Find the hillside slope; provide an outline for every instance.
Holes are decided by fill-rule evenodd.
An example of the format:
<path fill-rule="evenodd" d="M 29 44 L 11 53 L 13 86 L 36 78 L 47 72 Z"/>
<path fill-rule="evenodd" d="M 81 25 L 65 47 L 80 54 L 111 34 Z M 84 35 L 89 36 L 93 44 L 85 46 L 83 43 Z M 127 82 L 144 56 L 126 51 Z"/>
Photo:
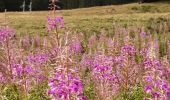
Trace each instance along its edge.
<path fill-rule="evenodd" d="M 66 26 L 72 28 L 70 29 L 75 29 L 80 32 L 84 32 L 88 33 L 99 32 L 103 29 L 107 30 L 108 32 L 112 32 L 112 24 L 115 23 L 121 25 L 126 25 L 132 26 L 141 25 L 146 26 L 150 25 L 156 21 L 161 22 L 165 22 L 163 21 L 169 22 L 170 16 L 170 2 L 157 2 L 153 3 L 146 3 L 142 4 L 134 3 L 121 5 L 117 5 L 98 7 L 85 8 L 70 10 L 61 10 L 56 12 L 56 15 L 60 15 L 64 17 L 66 25 Z M 24 12 L 26 13 L 20 12 L 8 12 L 6 15 L 9 22 L 11 26 L 17 29 L 18 33 L 25 34 L 33 34 L 37 33 L 46 34 L 45 32 L 46 24 L 46 19 L 49 14 L 50 13 L 46 11 L 43 11 L 39 12 Z M 4 13 L 0 13 L 0 18 L 3 19 L 4 17 Z"/>

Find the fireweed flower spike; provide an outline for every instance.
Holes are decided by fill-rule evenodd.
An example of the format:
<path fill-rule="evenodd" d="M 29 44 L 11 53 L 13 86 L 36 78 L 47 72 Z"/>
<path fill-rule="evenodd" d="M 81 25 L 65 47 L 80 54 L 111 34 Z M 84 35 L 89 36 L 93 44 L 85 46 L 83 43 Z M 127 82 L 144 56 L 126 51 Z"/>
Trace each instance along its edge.
<path fill-rule="evenodd" d="M 116 84 L 117 80 L 115 76 L 115 75 L 112 70 L 113 68 L 114 61 L 112 57 L 104 55 L 95 55 L 94 58 L 92 66 L 92 70 L 93 78 L 95 81 L 95 83 L 97 87 L 100 86 L 99 88 L 95 88 L 99 91 L 100 91 L 99 95 L 101 96 L 101 99 L 110 100 L 114 94 L 115 94 L 118 89 L 118 84 Z M 107 94 L 105 93 L 107 90 Z"/>
<path fill-rule="evenodd" d="M 148 98 L 152 99 L 165 100 L 169 100 L 170 96 L 169 94 L 170 90 L 168 89 L 170 89 L 170 85 L 166 78 L 164 74 L 165 69 L 166 70 L 168 71 L 168 68 L 164 68 L 164 65 L 163 67 L 161 62 L 157 60 L 153 60 L 149 58 L 148 59 L 144 61 L 144 67 L 146 71 L 145 74 L 144 79 L 145 85 L 145 89 L 144 89 L 147 94 L 151 95 L 152 96 L 147 98 L 150 99 Z"/>
<path fill-rule="evenodd" d="M 10 41 L 15 35 L 15 31 L 7 26 L 5 27 L 0 27 L 0 53 L 1 51 L 0 56 L 1 56 L 0 59 L 0 75 L 2 80 L 0 81 L 4 82 L 2 83 L 12 81 L 12 68 L 11 63 L 12 65 L 11 57 L 12 59 L 11 55 L 12 51 L 11 50 L 11 45 Z"/>
<path fill-rule="evenodd" d="M 64 26 L 64 21 L 63 17 L 59 16 L 58 16 L 54 18 L 50 17 L 48 17 L 47 24 L 47 28 L 49 32 L 53 30 L 64 28 L 65 24 Z"/>
<path fill-rule="evenodd" d="M 49 60 L 49 55 L 44 53 L 40 53 L 42 54 L 31 55 L 27 56 L 29 57 L 27 58 L 30 63 L 36 65 L 41 65 L 45 63 Z"/>
<path fill-rule="evenodd" d="M 71 71 L 70 69 L 68 74 L 66 74 L 67 69 L 66 68 L 62 68 L 58 67 L 57 71 L 56 69 L 56 74 L 52 77 L 50 79 L 48 85 L 51 88 L 48 90 L 48 94 L 52 96 L 53 100 L 69 100 L 69 97 L 72 100 L 87 100 L 86 97 L 83 96 L 83 84 L 79 77 L 75 74 L 77 73 L 76 71 L 72 69 Z"/>
<path fill-rule="evenodd" d="M 57 50 L 57 56 L 55 60 L 55 64 L 56 66 L 54 71 L 51 72 L 55 74 L 51 74 L 51 76 L 48 82 L 48 84 L 49 88 L 48 93 L 51 97 L 54 100 L 86 100 L 86 97 L 83 96 L 83 84 L 78 74 L 78 72 L 72 63 L 72 59 L 69 56 L 69 51 L 74 52 L 74 53 L 79 52 L 80 46 L 79 48 L 79 43 L 77 48 L 77 44 L 75 44 L 72 46 L 69 45 L 68 37 L 68 33 L 66 33 L 65 36 L 66 37 L 64 43 L 64 45 L 58 47 Z M 61 21 L 60 19 L 57 21 Z"/>
<path fill-rule="evenodd" d="M 4 27 L 2 28 L 1 26 L 0 31 L 0 42 L 6 41 L 6 40 L 11 38 L 14 37 L 15 33 L 16 32 L 12 29 L 8 27 Z"/>
<path fill-rule="evenodd" d="M 76 40 L 72 41 L 69 45 L 69 52 L 73 54 L 78 54 L 82 52 L 83 48 L 82 49 L 82 45 L 80 41 L 81 40 Z"/>

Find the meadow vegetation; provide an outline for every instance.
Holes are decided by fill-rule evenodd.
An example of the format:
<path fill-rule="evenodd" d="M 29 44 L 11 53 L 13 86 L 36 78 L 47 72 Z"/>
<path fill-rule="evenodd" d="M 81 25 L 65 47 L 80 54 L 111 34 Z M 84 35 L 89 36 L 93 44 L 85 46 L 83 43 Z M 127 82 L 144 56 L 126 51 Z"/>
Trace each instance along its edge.
<path fill-rule="evenodd" d="M 112 27 L 113 23 L 118 24 L 122 26 L 134 26 L 139 25 L 146 26 L 150 26 L 150 24 L 157 22 L 159 25 L 159 22 L 165 21 L 169 21 L 169 13 L 170 11 L 169 2 L 157 2 L 155 3 L 142 4 L 134 3 L 130 4 L 118 5 L 99 7 L 95 7 L 78 9 L 70 10 L 61 10 L 56 12 L 56 15 L 61 15 L 64 17 L 67 27 L 74 29 L 80 32 L 85 32 L 89 34 L 91 34 L 94 32 L 99 32 L 103 29 L 107 30 L 111 33 L 113 29 Z M 24 12 L 26 13 L 18 12 L 8 12 L 7 14 L 9 21 L 10 25 L 16 29 L 18 33 L 23 34 L 33 34 L 37 33 L 42 34 L 46 34 L 46 19 L 49 13 L 46 11 L 40 11 L 35 12 Z M 4 15 L 3 13 L 0 13 L 0 18 L 3 19 Z"/>
<path fill-rule="evenodd" d="M 9 12 L 0 14 L 1 21 L 0 34 L 0 98 L 3 100 L 55 100 L 170 100 L 170 6 L 170 2 L 155 2 L 157 3 L 139 4 L 134 3 L 130 4 L 98 7 L 86 8 L 70 10 L 57 10 L 55 16 L 53 13 L 45 11 L 39 12 Z"/>

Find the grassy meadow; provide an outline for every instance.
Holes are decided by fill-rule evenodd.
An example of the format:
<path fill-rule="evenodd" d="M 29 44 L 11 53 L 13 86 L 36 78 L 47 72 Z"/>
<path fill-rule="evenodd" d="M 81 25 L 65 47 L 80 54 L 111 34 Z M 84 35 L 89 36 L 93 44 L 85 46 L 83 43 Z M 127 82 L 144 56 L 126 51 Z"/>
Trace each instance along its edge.
<path fill-rule="evenodd" d="M 158 24 L 165 22 L 169 22 L 170 18 L 170 2 L 155 2 L 157 3 L 140 4 L 136 3 L 120 5 L 115 5 L 99 7 L 84 8 L 80 9 L 68 10 L 61 10 L 56 12 L 56 15 L 59 15 L 64 17 L 67 28 L 68 27 L 71 29 L 75 29 L 79 32 L 84 32 L 89 34 L 94 32 L 98 33 L 99 32 L 103 29 L 108 31 L 110 33 L 114 32 L 113 31 L 113 24 L 124 26 L 137 26 L 135 25 L 149 27 L 153 25 Z M 9 25 L 17 29 L 18 33 L 23 34 L 35 34 L 37 33 L 42 34 L 46 34 L 46 21 L 47 17 L 50 13 L 46 11 L 41 11 L 39 12 L 7 12 L 7 14 L 6 14 Z M 4 17 L 4 13 L 0 13 L 0 18 L 3 19 Z"/>

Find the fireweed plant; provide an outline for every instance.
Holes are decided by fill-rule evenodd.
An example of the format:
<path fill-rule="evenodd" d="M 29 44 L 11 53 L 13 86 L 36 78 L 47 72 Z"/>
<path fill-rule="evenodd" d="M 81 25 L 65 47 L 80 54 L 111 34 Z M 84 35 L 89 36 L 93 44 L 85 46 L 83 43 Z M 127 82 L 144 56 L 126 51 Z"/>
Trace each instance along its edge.
<path fill-rule="evenodd" d="M 83 95 L 83 83 L 80 77 L 79 78 L 78 70 L 75 69 L 77 69 L 73 62 L 74 62 L 72 59 L 70 54 L 79 53 L 80 49 L 81 51 L 81 46 L 78 40 L 70 44 L 68 39 L 69 37 L 69 32 L 67 32 L 63 35 L 65 35 L 64 42 L 60 37 L 59 31 L 64 27 L 64 22 L 63 17 L 59 17 L 51 18 L 49 16 L 48 21 L 48 31 L 51 32 L 53 31 L 56 36 L 57 41 L 57 45 L 56 47 L 57 49 L 56 54 L 54 57 L 54 71 L 51 72 L 50 78 L 48 84 L 49 87 L 48 94 L 51 95 L 52 99 L 55 100 L 84 100 L 88 99 L 84 96 Z M 55 4 L 54 4 L 53 10 L 55 13 Z M 52 3 L 54 3 L 55 2 L 53 0 Z"/>
<path fill-rule="evenodd" d="M 2 88 L 1 92 L 3 93 L 7 88 L 8 91 L 8 86 L 17 87 L 16 91 L 18 95 L 15 99 L 20 99 L 22 98 L 29 99 L 29 94 L 28 92 L 35 86 L 42 83 L 47 77 L 44 75 L 46 75 L 44 69 L 45 64 L 48 60 L 49 59 L 48 54 L 47 56 L 45 52 L 34 54 L 27 54 L 26 51 L 23 50 L 26 49 L 21 47 L 24 47 L 22 42 L 17 38 L 14 30 L 6 26 L 7 27 L 2 27 L 0 32 L 1 36 L 1 40 L 0 45 L 1 45 L 0 52 L 1 50 L 1 55 L 0 59 L 1 61 L 0 66 L 1 64 L 0 79 L 2 80 L 0 80 Z M 9 99 L 11 98 L 5 97 L 3 97 Z M 26 45 L 28 44 L 23 44 Z"/>
<path fill-rule="evenodd" d="M 87 97 L 83 96 L 83 83 L 78 73 L 78 70 L 75 69 L 77 69 L 74 60 L 72 60 L 71 56 L 73 55 L 71 54 L 78 53 L 79 49 L 81 50 L 79 47 L 79 42 L 77 48 L 77 43 L 73 42 L 72 45 L 69 45 L 68 42 L 68 33 L 65 34 L 66 37 L 63 42 L 64 42 L 64 44 L 58 43 L 56 44 L 61 44 L 55 48 L 55 52 L 57 52 L 52 54 L 54 58 L 53 57 L 54 65 L 54 71 L 51 72 L 50 78 L 48 84 L 49 87 L 48 94 L 51 95 L 52 99 L 57 100 L 75 100 L 73 99 L 80 100 L 86 100 L 86 98 Z M 58 39 L 60 39 L 59 37 Z M 73 44 L 74 43 L 76 44 Z"/>
<path fill-rule="evenodd" d="M 15 30 L 7 26 L 1 26 L 0 29 L 0 98 L 3 100 L 55 100 L 128 100 L 170 100 L 170 47 L 168 39 L 160 40 L 160 38 L 165 38 L 160 33 L 168 34 L 168 29 L 164 29 L 164 27 L 169 28 L 165 23 L 163 28 L 157 29 L 157 33 L 137 26 L 124 28 L 118 25 L 113 25 L 113 36 L 108 35 L 107 32 L 102 30 L 100 34 L 95 33 L 89 36 L 84 33 L 78 33 L 70 31 L 65 25 L 63 16 L 54 16 L 56 6 L 54 2 L 52 2 L 51 7 L 53 13 L 47 17 L 47 29 L 48 35 L 43 37 L 37 34 L 34 37 L 29 35 L 21 37 L 15 32 Z"/>

